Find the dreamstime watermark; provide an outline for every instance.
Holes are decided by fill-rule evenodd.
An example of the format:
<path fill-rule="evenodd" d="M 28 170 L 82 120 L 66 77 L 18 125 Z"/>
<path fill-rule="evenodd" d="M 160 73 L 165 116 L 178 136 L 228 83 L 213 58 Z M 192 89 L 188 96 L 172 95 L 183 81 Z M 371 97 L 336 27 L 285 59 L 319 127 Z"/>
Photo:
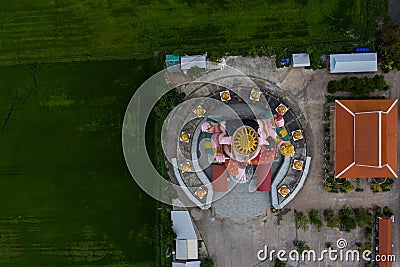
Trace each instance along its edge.
<path fill-rule="evenodd" d="M 338 261 L 345 262 L 359 262 L 362 260 L 366 262 L 372 262 L 370 261 L 381 262 L 395 262 L 396 260 L 395 255 L 377 255 L 373 258 L 373 252 L 370 250 L 365 250 L 361 252 L 357 250 L 346 249 L 348 245 L 347 240 L 343 239 L 338 239 L 336 243 L 337 249 L 330 247 L 319 252 L 319 253 L 314 250 L 307 249 L 300 252 L 297 250 L 278 250 L 270 249 L 265 245 L 263 249 L 262 249 L 257 252 L 257 256 L 258 260 L 263 261 L 274 261 L 275 258 L 283 262 L 290 261 L 299 262 L 297 261 L 320 262 L 327 260 L 334 262 Z"/>

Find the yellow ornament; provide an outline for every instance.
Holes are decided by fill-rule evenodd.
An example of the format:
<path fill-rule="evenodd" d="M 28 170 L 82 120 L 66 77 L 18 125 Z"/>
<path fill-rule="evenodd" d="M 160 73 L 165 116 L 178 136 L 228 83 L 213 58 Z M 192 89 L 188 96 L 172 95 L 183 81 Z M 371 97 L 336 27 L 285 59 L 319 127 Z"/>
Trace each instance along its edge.
<path fill-rule="evenodd" d="M 183 163 L 181 167 L 184 172 L 186 172 L 190 171 L 190 164 L 186 163 L 184 163 L 184 165 Z"/>
<path fill-rule="evenodd" d="M 200 116 L 204 115 L 205 111 L 204 108 L 203 108 L 200 106 L 196 108 L 195 111 L 196 115 Z"/>
<path fill-rule="evenodd" d="M 280 132 L 281 136 L 283 137 L 287 136 L 287 131 L 284 129 L 283 128 Z"/>
<path fill-rule="evenodd" d="M 294 164 L 294 168 L 298 170 L 302 169 L 303 164 L 302 161 L 295 161 Z"/>
<path fill-rule="evenodd" d="M 284 196 L 285 196 L 290 193 L 290 191 L 286 186 L 282 186 L 279 190 L 280 194 Z"/>
<path fill-rule="evenodd" d="M 225 91 L 221 93 L 221 99 L 226 101 L 227 100 L 231 99 L 230 98 L 230 94 L 229 91 Z"/>
<path fill-rule="evenodd" d="M 284 105 L 280 105 L 277 110 L 278 110 L 278 111 L 282 116 L 287 110 L 287 109 Z"/>
<path fill-rule="evenodd" d="M 240 128 L 234 133 L 233 140 L 233 144 L 235 149 L 240 153 L 245 155 L 249 155 L 253 153 L 257 149 L 258 143 L 258 136 L 254 129 L 250 127 L 246 126 Z"/>
<path fill-rule="evenodd" d="M 254 100 L 255 100 L 259 99 L 260 95 L 260 93 L 255 91 L 256 92 L 252 92 L 251 94 L 251 98 Z"/>
<path fill-rule="evenodd" d="M 302 138 L 302 134 L 301 131 L 297 130 L 299 131 L 295 131 L 293 134 L 293 138 L 296 139 L 301 139 Z"/>
<path fill-rule="evenodd" d="M 295 150 L 294 151 L 294 147 L 291 143 L 287 142 L 285 143 L 283 143 L 280 147 L 280 151 L 283 156 L 290 156 L 294 154 Z"/>
<path fill-rule="evenodd" d="M 188 133 L 186 132 L 182 132 L 181 136 L 181 140 L 185 142 L 187 142 L 188 141 L 190 137 Z"/>

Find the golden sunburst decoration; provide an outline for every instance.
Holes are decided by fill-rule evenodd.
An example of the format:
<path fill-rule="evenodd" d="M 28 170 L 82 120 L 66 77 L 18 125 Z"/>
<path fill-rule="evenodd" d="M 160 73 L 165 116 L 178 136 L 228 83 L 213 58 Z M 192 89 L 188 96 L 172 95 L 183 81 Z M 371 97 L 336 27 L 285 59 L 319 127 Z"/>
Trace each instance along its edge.
<path fill-rule="evenodd" d="M 257 149 L 258 143 L 258 136 L 254 129 L 248 126 L 243 126 L 236 131 L 233 137 L 233 144 L 236 151 L 244 155 L 249 155 L 253 153 Z"/>

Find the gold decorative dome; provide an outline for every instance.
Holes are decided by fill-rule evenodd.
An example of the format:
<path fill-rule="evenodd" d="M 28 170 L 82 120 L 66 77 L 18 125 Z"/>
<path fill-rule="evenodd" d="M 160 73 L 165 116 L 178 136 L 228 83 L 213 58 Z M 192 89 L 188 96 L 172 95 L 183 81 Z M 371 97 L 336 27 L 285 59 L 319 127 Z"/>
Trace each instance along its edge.
<path fill-rule="evenodd" d="M 189 133 L 185 132 L 182 132 L 181 135 L 181 140 L 185 142 L 189 141 L 190 136 Z"/>
<path fill-rule="evenodd" d="M 295 150 L 294 151 L 294 146 L 290 143 L 288 142 L 283 143 L 280 147 L 280 151 L 283 156 L 290 156 L 294 154 Z"/>
<path fill-rule="evenodd" d="M 221 99 L 226 101 L 230 99 L 230 95 L 229 91 L 222 91 L 220 95 Z"/>
<path fill-rule="evenodd" d="M 293 138 L 297 139 L 301 139 L 302 137 L 302 132 L 300 130 L 296 130 L 298 131 L 293 132 Z"/>
<path fill-rule="evenodd" d="M 195 193 L 195 195 L 199 197 L 201 199 L 205 196 L 207 192 L 202 188 L 201 187 L 197 189 Z"/>
<path fill-rule="evenodd" d="M 258 136 L 254 129 L 248 126 L 243 126 L 237 130 L 234 134 L 233 139 L 233 144 L 236 151 L 244 155 L 249 155 L 256 151 L 258 144 Z"/>
<path fill-rule="evenodd" d="M 290 191 L 286 186 L 282 186 L 279 190 L 280 194 L 283 196 L 285 196 L 289 194 L 290 192 Z"/>
<path fill-rule="evenodd" d="M 195 109 L 195 114 L 199 116 L 200 116 L 204 115 L 205 111 L 205 109 L 203 107 L 199 106 Z"/>
<path fill-rule="evenodd" d="M 299 170 L 302 169 L 303 163 L 302 161 L 297 160 L 293 163 L 295 164 L 293 165 L 295 169 Z"/>
<path fill-rule="evenodd" d="M 258 100 L 260 97 L 260 92 L 256 91 L 253 91 L 251 94 L 251 98 L 254 100 Z"/>
<path fill-rule="evenodd" d="M 181 165 L 181 167 L 182 171 L 186 172 L 190 171 L 190 164 L 189 163 L 185 163 Z"/>
<path fill-rule="evenodd" d="M 279 105 L 277 109 L 278 113 L 280 113 L 282 115 L 286 113 L 287 109 L 284 105 L 280 104 L 282 105 Z"/>

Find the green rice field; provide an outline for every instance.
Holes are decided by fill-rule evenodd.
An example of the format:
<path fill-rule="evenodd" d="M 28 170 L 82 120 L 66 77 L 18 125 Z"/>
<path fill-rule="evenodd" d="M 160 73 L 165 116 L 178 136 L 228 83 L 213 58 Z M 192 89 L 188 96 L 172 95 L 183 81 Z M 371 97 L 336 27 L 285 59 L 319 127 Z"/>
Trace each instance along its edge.
<path fill-rule="evenodd" d="M 373 32 L 379 19 L 387 17 L 387 0 L 381 0 L 222 0 L 218 1 L 176 0 L 145 1 L 140 0 L 1 0 L 0 5 L 0 66 L 42 61 L 102 60 L 107 59 L 148 58 L 156 51 L 172 52 L 176 49 L 181 49 L 187 53 L 222 51 L 236 52 L 243 48 L 300 45 L 308 45 L 314 43 L 340 42 L 366 38 Z"/>
<path fill-rule="evenodd" d="M 0 69 L 0 266 L 84 266 L 88 265 L 111 266 L 154 266 L 156 241 L 156 202 L 139 189 L 129 174 L 123 157 L 121 145 L 121 125 L 125 109 L 136 87 L 155 71 L 155 64 L 151 61 L 122 61 L 14 66 Z"/>

